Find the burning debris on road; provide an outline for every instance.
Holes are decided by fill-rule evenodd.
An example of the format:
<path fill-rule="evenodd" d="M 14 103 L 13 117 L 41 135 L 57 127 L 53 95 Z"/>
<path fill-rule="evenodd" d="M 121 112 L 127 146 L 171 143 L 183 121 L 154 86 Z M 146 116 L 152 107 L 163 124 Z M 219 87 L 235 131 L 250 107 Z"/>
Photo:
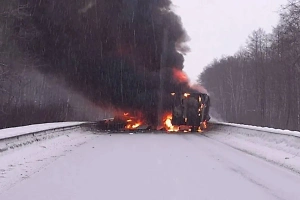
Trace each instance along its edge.
<path fill-rule="evenodd" d="M 207 123 L 210 119 L 209 112 L 210 101 L 208 95 L 200 93 L 187 93 L 181 94 L 171 93 L 173 99 L 172 112 L 166 114 L 162 117 L 161 122 L 161 126 L 154 127 L 148 124 L 140 118 L 131 116 L 129 113 L 124 113 L 124 114 L 111 119 L 107 119 L 99 122 L 98 121 L 97 128 L 101 130 L 124 131 L 128 130 L 132 131 L 143 130 L 158 130 L 170 132 L 201 132 L 207 128 Z"/>

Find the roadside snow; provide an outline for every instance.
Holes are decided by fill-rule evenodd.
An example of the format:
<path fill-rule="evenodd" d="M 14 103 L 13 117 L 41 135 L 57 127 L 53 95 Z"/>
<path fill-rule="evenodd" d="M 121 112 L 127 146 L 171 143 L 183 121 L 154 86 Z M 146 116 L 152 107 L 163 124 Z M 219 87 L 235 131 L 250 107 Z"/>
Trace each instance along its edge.
<path fill-rule="evenodd" d="M 234 125 L 230 124 L 226 126 L 222 125 L 215 125 L 216 127 L 212 130 L 206 133 L 205 136 L 223 143 L 252 155 L 262 158 L 268 161 L 278 165 L 282 166 L 291 170 L 295 172 L 300 173 L 300 137 L 296 136 L 299 132 L 279 130 L 241 125 Z"/>
<path fill-rule="evenodd" d="M 0 153 L 0 194 L 6 191 L 12 187 L 16 184 L 21 182 L 29 178 L 42 170 L 52 163 L 61 158 L 65 156 L 69 153 L 75 148 L 80 146 L 85 143 L 89 140 L 95 136 L 84 131 L 76 129 L 77 130 L 71 130 L 63 131 L 63 135 L 45 141 L 37 142 L 14 151 L 9 151 L 6 153 Z"/>
<path fill-rule="evenodd" d="M 260 131 L 276 134 L 287 135 L 295 136 L 296 137 L 300 137 L 300 132 L 296 131 L 285 130 L 277 129 L 266 127 L 261 127 L 249 125 L 239 124 L 230 123 L 220 122 L 213 122 L 213 123 L 222 125 L 236 127 L 246 129 Z"/>
<path fill-rule="evenodd" d="M 50 129 L 59 128 L 70 126 L 73 126 L 82 124 L 85 122 L 59 122 L 57 123 L 51 123 L 39 124 L 24 126 L 12 128 L 2 129 L 0 129 L 0 140 L 7 138 L 14 137 L 30 133 L 35 132 L 42 131 Z"/>

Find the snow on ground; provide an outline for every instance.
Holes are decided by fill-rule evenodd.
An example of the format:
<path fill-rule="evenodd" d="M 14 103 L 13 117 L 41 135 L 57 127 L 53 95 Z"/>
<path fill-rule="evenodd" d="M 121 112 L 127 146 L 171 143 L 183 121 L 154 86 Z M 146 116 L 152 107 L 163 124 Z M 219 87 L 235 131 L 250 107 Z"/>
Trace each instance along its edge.
<path fill-rule="evenodd" d="M 193 200 L 206 199 L 222 200 L 226 199 L 235 200 L 276 200 L 280 199 L 298 200 L 300 195 L 300 176 L 296 173 L 231 147 L 218 141 L 230 133 L 215 130 L 210 134 L 203 135 L 197 134 L 101 134 L 95 135 L 77 130 L 67 137 L 66 135 L 50 140 L 21 149 L 19 153 L 13 152 L 0 157 L 0 171 L 4 172 L 0 181 L 0 199 L 11 200 L 27 199 L 50 200 L 84 200 L 105 199 L 110 200 L 114 199 L 147 200 L 169 200 L 173 199 L 184 200 L 189 199 Z M 235 134 L 233 129 L 231 134 L 238 136 L 243 133 Z M 259 143 L 257 147 L 253 144 L 253 148 L 261 148 Z"/>
<path fill-rule="evenodd" d="M 285 131 L 276 129 L 264 128 L 242 125 L 230 124 L 225 126 L 223 125 L 217 125 L 210 131 L 205 134 L 208 137 L 235 148 L 264 159 L 268 161 L 287 168 L 296 172 L 300 174 L 300 137 L 298 137 L 299 132 L 291 131 Z"/>
<path fill-rule="evenodd" d="M 70 130 L 64 131 L 63 135 L 54 138 L 50 140 L 43 141 L 34 143 L 28 146 L 16 149 L 15 151 L 11 151 L 3 153 L 0 152 L 0 195 L 16 184 L 21 182 L 29 178 L 43 169 L 61 157 L 65 156 L 75 148 L 83 144 L 87 141 L 93 137 L 93 135 L 85 133 L 86 132 L 76 129 L 78 130 Z M 1 199 L 7 199 L 5 198 L 0 198 Z"/>
<path fill-rule="evenodd" d="M 277 129 L 266 127 L 261 127 L 249 125 L 239 124 L 230 123 L 220 122 L 215 121 L 214 123 L 222 125 L 236 127 L 246 129 L 259 131 L 271 133 L 275 134 L 288 135 L 294 136 L 296 137 L 300 137 L 300 133 L 299 131 L 295 131 L 285 130 Z"/>
<path fill-rule="evenodd" d="M 64 127 L 69 126 L 73 126 L 82 124 L 85 122 L 57 122 L 59 123 L 55 123 L 37 124 L 31 125 L 4 129 L 0 129 L 0 140 L 3 139 L 10 137 L 13 137 L 23 135 L 27 133 L 29 133 L 46 130 L 51 129 Z"/>

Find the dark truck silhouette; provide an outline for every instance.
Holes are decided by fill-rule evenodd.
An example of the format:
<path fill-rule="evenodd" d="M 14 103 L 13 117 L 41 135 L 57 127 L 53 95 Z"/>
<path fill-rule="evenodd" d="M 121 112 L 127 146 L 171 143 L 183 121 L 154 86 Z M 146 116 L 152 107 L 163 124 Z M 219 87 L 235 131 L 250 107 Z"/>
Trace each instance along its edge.
<path fill-rule="evenodd" d="M 210 99 L 208 95 L 203 93 L 186 93 L 180 94 L 176 93 L 172 93 L 173 98 L 172 119 L 172 124 L 176 126 L 186 126 L 190 127 L 191 131 L 194 132 L 204 128 L 206 122 L 210 120 L 209 111 L 210 103 Z"/>

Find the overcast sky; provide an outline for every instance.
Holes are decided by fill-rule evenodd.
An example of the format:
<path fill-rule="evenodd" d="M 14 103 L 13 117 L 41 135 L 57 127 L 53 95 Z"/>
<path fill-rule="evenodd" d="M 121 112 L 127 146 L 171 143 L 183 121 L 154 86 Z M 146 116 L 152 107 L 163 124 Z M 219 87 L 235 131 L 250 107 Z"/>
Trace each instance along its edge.
<path fill-rule="evenodd" d="M 239 50 L 242 45 L 244 45 L 249 35 L 255 30 L 261 27 L 268 33 L 272 32 L 272 27 L 277 25 L 279 18 L 279 12 L 280 6 L 286 4 L 288 0 L 173 0 L 173 3 L 176 5 L 175 10 L 177 14 L 181 16 L 183 24 L 191 39 L 189 43 L 191 51 L 185 58 L 185 66 L 184 70 L 188 75 L 193 83 L 196 81 L 198 76 L 206 65 L 207 66 L 215 58 L 219 58 L 223 55 L 232 55 Z"/>

